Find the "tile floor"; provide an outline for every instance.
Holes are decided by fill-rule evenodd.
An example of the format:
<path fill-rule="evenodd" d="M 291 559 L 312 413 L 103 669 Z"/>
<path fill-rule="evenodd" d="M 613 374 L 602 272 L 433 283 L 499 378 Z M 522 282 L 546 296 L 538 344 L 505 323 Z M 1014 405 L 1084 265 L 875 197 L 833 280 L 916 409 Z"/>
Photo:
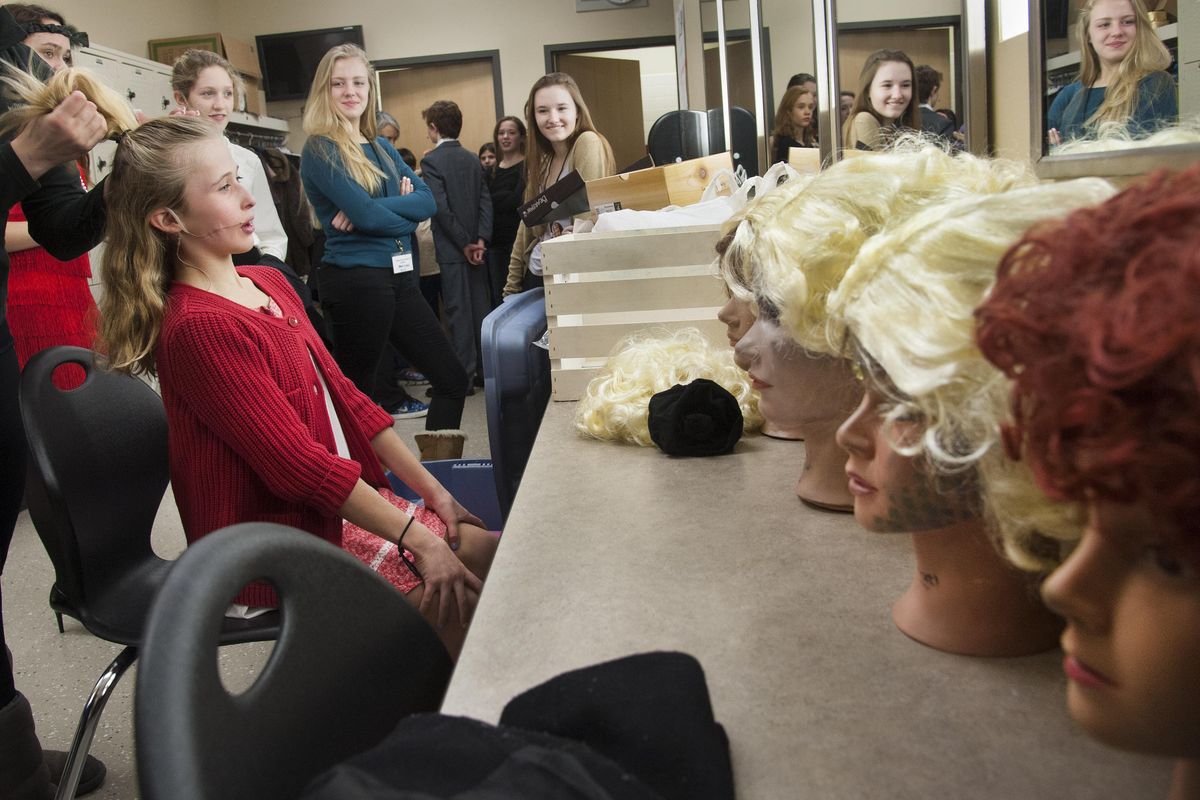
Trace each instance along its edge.
<path fill-rule="evenodd" d="M 3 578 L 5 635 L 13 652 L 17 687 L 30 699 L 44 748 L 68 750 L 84 702 L 96 679 L 121 648 L 90 636 L 75 620 L 65 619 L 66 634 L 59 634 L 47 600 L 54 573 L 26 511 L 19 517 Z M 89 797 L 99 800 L 133 800 L 138 797 L 131 702 L 137 677 L 135 664 L 118 684 L 101 719 L 91 751 L 108 765 L 108 777 L 104 786 Z M 222 675 L 228 687 L 235 691 L 249 686 L 271 650 L 269 643 L 222 648 Z M 176 557 L 184 548 L 184 538 L 173 498 L 169 490 L 158 514 L 153 540 L 154 550 L 164 557 Z M 463 456 L 489 458 L 483 391 L 467 398 L 462 426 L 469 436 Z M 397 421 L 397 431 L 416 453 L 412 435 L 424 429 L 424 419 Z"/>

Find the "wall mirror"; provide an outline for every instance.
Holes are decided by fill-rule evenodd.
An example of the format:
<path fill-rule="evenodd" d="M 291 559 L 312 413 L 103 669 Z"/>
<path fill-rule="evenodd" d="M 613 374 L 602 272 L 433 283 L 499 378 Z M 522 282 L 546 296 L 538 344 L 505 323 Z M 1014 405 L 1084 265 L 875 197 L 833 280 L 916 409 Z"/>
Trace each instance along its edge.
<path fill-rule="evenodd" d="M 940 75 L 936 93 L 926 98 L 926 107 L 917 116 L 918 124 L 950 141 L 956 147 L 979 154 L 988 153 L 986 33 L 986 9 L 984 0 L 932 0 L 919 5 L 920 16 L 909 16 L 905 9 L 892 6 L 881 16 L 880 4 L 849 0 L 814 0 L 812 5 L 816 31 L 816 59 L 819 85 L 823 97 L 837 97 L 839 101 L 828 114 L 821 108 L 820 123 L 822 159 L 827 160 L 839 158 L 845 142 L 844 133 L 847 120 L 875 108 L 877 117 L 888 118 L 887 108 L 877 108 L 859 82 L 867 56 L 878 50 L 899 50 L 906 54 L 916 67 L 927 66 Z M 914 76 L 912 88 L 913 102 L 920 105 L 919 88 Z M 844 97 L 848 107 L 843 114 L 839 108 Z"/>
<path fill-rule="evenodd" d="M 812 14 L 807 6 L 794 0 L 700 0 L 700 16 L 704 53 L 704 106 L 712 111 L 716 128 L 728 123 L 735 150 L 753 146 L 754 159 L 740 159 L 750 172 L 764 173 L 772 162 L 771 140 L 782 100 L 792 75 L 815 72 Z"/>
<path fill-rule="evenodd" d="M 1097 119 L 1107 117 L 1133 140 L 1143 140 L 1159 128 L 1200 118 L 1200 0 L 1029 0 L 1031 115 L 1031 157 L 1040 176 L 1055 178 L 1088 175 L 1137 175 L 1168 164 L 1175 167 L 1200 160 L 1200 144 L 1152 146 L 1132 144 L 1091 154 L 1071 153 L 1071 141 L 1097 138 Z M 1104 108 L 1111 71 L 1131 58 L 1143 64 L 1131 103 L 1124 107 Z M 1081 5 L 1087 16 L 1086 25 L 1080 15 Z"/>

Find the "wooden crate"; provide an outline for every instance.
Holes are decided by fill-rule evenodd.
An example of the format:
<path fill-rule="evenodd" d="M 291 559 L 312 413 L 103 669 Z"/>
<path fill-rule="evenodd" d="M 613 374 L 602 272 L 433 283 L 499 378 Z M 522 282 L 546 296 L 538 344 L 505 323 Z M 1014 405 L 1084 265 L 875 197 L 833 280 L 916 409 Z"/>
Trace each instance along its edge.
<path fill-rule="evenodd" d="M 659 210 L 669 205 L 684 206 L 699 202 L 704 191 L 715 175 L 723 169 L 732 170 L 732 159 L 728 152 L 713 155 L 592 180 L 586 183 L 589 206 L 595 211 L 602 212 L 622 209 L 645 210 Z"/>
<path fill-rule="evenodd" d="M 675 330 L 687 327 L 697 327 L 716 344 L 727 345 L 725 326 L 715 316 L 726 300 L 724 285 L 713 268 L 721 226 L 713 225 L 682 228 L 566 235 L 544 242 L 542 248 L 554 400 L 577 400 L 605 360 L 627 335 L 654 329 Z"/>

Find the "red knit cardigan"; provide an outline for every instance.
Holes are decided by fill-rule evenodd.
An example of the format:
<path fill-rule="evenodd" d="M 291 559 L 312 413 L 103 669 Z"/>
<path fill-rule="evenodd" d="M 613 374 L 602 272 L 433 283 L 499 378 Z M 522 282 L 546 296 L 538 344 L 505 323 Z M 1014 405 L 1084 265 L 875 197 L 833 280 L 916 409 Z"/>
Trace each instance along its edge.
<path fill-rule="evenodd" d="M 169 289 L 165 318 L 155 356 L 169 426 L 171 482 L 188 542 L 193 542 L 210 532 L 238 522 L 271 521 L 306 530 L 340 547 L 342 523 L 338 513 L 359 477 L 374 487 L 388 486 L 383 468 L 370 445 L 370 439 L 394 423 L 390 415 L 360 392 L 342 373 L 308 321 L 299 298 L 278 271 L 260 266 L 237 269 L 274 300 L 283 312 L 281 319 L 240 305 L 218 295 L 177 282 Z M 313 358 L 320 367 L 342 425 L 351 459 L 338 458 L 320 382 L 314 369 Z M 275 593 L 266 585 L 254 584 L 237 596 L 237 602 L 260 606 L 277 605 Z"/>

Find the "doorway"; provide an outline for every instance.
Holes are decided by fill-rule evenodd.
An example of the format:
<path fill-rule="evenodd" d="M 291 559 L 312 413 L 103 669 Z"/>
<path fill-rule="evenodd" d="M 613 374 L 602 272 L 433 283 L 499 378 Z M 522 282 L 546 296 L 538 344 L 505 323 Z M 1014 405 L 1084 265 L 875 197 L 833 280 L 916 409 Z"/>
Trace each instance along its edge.
<path fill-rule="evenodd" d="M 419 163 L 423 153 L 432 147 L 421 112 L 437 100 L 451 100 L 458 104 L 463 114 L 463 128 L 458 138 L 464 147 L 475 153 L 484 142 L 491 141 L 493 128 L 502 111 L 498 50 L 481 53 L 465 53 L 429 59 L 410 59 L 376 62 L 383 110 L 395 117 L 401 127 L 397 148 L 406 147 L 412 151 Z"/>

